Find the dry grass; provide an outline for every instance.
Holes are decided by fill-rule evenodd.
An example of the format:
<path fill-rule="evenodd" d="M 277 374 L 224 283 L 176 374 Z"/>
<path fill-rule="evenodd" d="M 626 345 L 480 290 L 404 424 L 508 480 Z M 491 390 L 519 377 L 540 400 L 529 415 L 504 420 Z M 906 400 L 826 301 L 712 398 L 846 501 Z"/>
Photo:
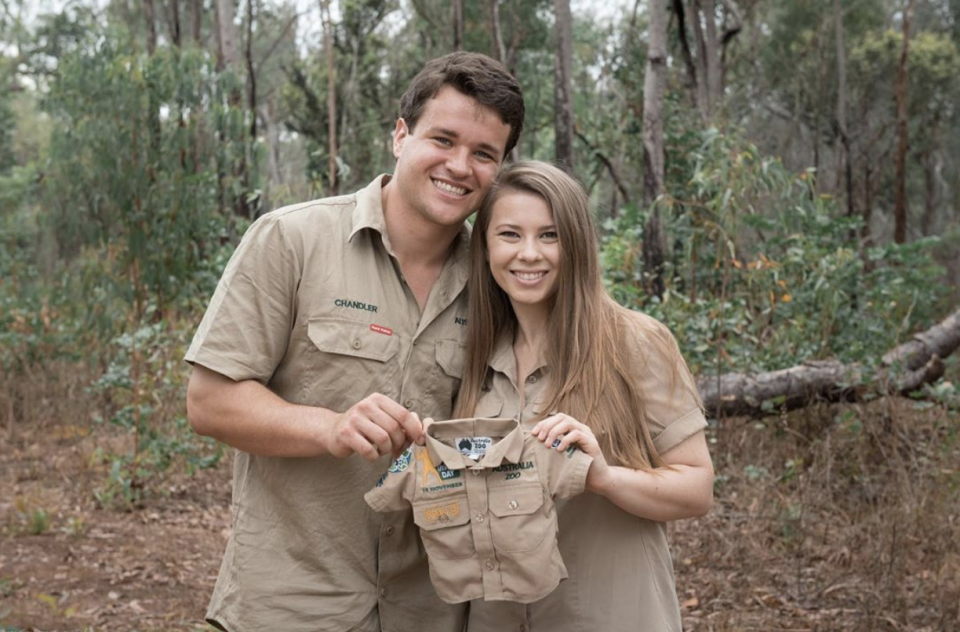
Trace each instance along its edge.
<path fill-rule="evenodd" d="M 817 405 L 765 420 L 724 419 L 712 447 L 719 477 L 714 511 L 707 518 L 674 525 L 673 538 L 680 599 L 685 605 L 685 629 L 693 631 L 766 630 L 892 630 L 943 631 L 960 629 L 960 415 L 940 406 L 930 406 L 902 398 L 887 398 L 861 405 Z"/>

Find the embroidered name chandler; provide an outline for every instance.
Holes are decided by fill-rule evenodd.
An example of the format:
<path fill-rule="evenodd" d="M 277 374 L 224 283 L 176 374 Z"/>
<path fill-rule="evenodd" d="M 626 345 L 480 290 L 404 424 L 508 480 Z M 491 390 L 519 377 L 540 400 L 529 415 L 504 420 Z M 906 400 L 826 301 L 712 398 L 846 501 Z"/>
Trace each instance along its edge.
<path fill-rule="evenodd" d="M 337 307 L 342 307 L 355 309 L 368 311 L 376 313 L 378 310 L 378 306 L 369 304 L 363 302 L 344 299 L 336 299 L 334 302 Z"/>
<path fill-rule="evenodd" d="M 530 469 L 534 469 L 534 464 L 532 460 L 520 463 L 505 463 L 493 469 L 493 472 L 505 472 Z"/>

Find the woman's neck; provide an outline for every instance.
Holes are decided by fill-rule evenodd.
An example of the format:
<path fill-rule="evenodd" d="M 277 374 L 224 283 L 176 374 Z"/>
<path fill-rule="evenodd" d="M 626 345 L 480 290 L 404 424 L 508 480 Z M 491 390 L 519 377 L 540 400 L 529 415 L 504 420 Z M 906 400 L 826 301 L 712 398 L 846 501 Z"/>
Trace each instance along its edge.
<path fill-rule="evenodd" d="M 532 305 L 515 305 L 513 306 L 517 321 L 517 328 L 514 335 L 514 352 L 517 359 L 518 369 L 518 380 L 523 381 L 544 356 L 548 341 L 549 331 L 548 321 L 550 312 L 549 306 L 544 304 Z"/>

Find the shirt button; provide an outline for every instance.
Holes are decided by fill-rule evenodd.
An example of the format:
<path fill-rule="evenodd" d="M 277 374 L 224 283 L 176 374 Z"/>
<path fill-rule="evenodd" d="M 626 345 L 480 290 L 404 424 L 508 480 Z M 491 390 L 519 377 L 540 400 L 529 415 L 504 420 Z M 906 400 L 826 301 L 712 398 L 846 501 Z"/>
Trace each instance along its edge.
<path fill-rule="evenodd" d="M 475 521 L 479 523 L 483 523 L 486 517 L 482 514 L 477 514 L 475 518 Z"/>
<path fill-rule="evenodd" d="M 526 379 L 527 383 L 532 384 L 537 382 L 539 378 L 535 375 L 531 375 Z"/>
<path fill-rule="evenodd" d="M 513 510 L 518 508 L 518 502 L 515 500 L 511 500 L 508 504 L 509 509 Z"/>
<path fill-rule="evenodd" d="M 481 474 L 481 470 L 479 469 L 475 469 L 471 470 L 471 472 L 474 476 L 478 476 Z"/>
<path fill-rule="evenodd" d="M 355 339 L 352 344 L 353 348 L 355 349 L 359 349 L 362 347 L 362 343 L 360 339 Z"/>
<path fill-rule="evenodd" d="M 404 407 L 409 409 L 413 407 L 414 401 L 409 398 L 404 401 Z"/>
<path fill-rule="evenodd" d="M 519 632 L 526 632 L 526 628 L 525 624 L 520 624 L 519 628 Z"/>
<path fill-rule="evenodd" d="M 493 571 L 496 567 L 496 563 L 492 560 L 488 559 L 485 563 L 485 568 L 489 571 Z"/>
<path fill-rule="evenodd" d="M 449 522 L 450 517 L 446 514 L 441 514 L 439 518 L 439 522 L 444 523 Z"/>
<path fill-rule="evenodd" d="M 384 588 L 380 588 L 379 593 L 380 597 L 385 597 L 386 593 L 386 589 Z"/>
<path fill-rule="evenodd" d="M 387 527 L 385 531 L 386 535 L 391 536 L 395 533 L 395 526 L 391 525 Z"/>

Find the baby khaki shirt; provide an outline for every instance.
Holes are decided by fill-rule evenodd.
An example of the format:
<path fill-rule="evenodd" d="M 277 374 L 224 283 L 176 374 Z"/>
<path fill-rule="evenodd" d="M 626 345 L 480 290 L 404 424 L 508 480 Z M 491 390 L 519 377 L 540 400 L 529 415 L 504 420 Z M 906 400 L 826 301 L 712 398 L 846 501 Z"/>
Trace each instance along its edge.
<path fill-rule="evenodd" d="M 429 423 L 426 428 L 426 446 L 413 446 L 399 457 L 364 499 L 376 511 L 399 511 L 411 505 L 427 553 L 431 580 L 440 598 L 452 604 L 478 598 L 531 603 L 550 593 L 568 575 L 557 546 L 557 517 L 553 497 L 566 498 L 582 493 L 592 458 L 574 446 L 560 453 L 522 430 L 517 420 L 470 418 Z"/>

